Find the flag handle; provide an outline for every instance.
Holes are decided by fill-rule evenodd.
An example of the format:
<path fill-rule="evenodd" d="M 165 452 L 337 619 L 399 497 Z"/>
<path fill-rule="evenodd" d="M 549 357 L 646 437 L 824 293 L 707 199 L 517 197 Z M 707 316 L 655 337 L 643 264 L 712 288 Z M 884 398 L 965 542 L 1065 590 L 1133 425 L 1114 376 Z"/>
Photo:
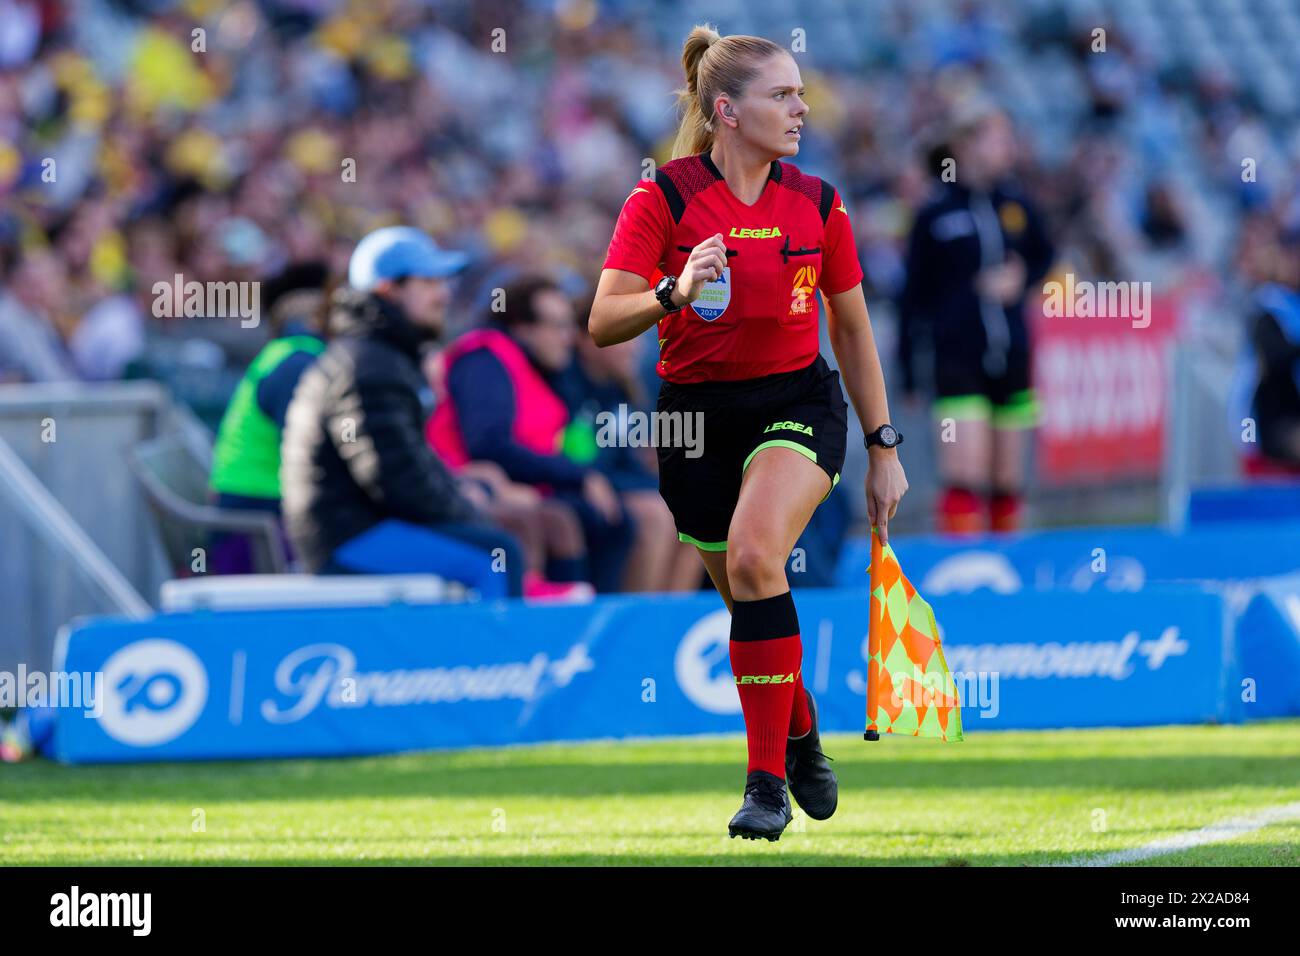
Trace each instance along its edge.
<path fill-rule="evenodd" d="M 880 647 L 880 633 L 871 610 L 871 603 L 875 592 L 877 571 L 882 560 L 882 553 L 876 527 L 871 527 L 871 564 L 869 570 L 869 630 L 866 699 L 866 727 L 864 734 L 864 741 L 879 741 L 880 735 L 877 729 L 876 718 L 878 703 L 878 692 L 877 681 L 872 679 L 871 664 L 879 655 Z"/>

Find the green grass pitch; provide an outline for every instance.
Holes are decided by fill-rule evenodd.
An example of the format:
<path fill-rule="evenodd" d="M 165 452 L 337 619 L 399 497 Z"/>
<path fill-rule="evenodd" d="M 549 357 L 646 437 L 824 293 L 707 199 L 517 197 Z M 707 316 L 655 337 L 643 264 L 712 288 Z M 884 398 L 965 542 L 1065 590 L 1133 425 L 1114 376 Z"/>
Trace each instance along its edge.
<path fill-rule="evenodd" d="M 887 737 L 875 744 L 847 734 L 824 737 L 841 783 L 839 811 L 826 823 L 797 818 L 777 844 L 727 839 L 726 824 L 739 805 L 744 775 L 744 737 L 736 736 L 417 753 L 373 758 L 68 767 L 42 761 L 0 767 L 0 865 L 353 864 L 608 864 L 1033 865 L 1117 851 L 1300 799 L 1300 719 L 1235 726 L 1171 726 L 1142 729 L 969 733 L 962 743 Z M 1156 857 L 1145 865 L 1300 866 L 1300 821 L 1292 818 L 1224 842 Z"/>

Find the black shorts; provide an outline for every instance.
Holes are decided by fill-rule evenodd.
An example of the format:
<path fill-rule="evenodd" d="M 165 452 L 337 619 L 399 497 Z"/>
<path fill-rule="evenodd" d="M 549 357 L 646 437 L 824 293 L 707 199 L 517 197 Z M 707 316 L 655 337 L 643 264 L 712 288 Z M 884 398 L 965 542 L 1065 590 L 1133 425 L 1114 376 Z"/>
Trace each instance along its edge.
<path fill-rule="evenodd" d="M 1037 418 L 1038 408 L 1030 382 L 1030 359 L 1024 351 L 1007 352 L 1005 366 L 996 374 L 990 374 L 984 367 L 980 355 L 936 356 L 934 416 L 939 419 L 950 418 L 958 420 L 987 420 L 996 428 L 1021 428 L 1033 425 Z"/>
<path fill-rule="evenodd" d="M 831 489 L 838 483 L 845 456 L 847 436 L 847 405 L 840 386 L 840 377 L 819 354 L 812 364 L 800 370 L 740 381 L 681 384 L 661 382 L 657 413 L 682 413 L 683 418 L 671 420 L 686 440 L 658 444 L 659 490 L 673 515 L 680 539 L 708 551 L 725 551 L 730 523 L 737 501 L 744 471 L 760 448 L 776 446 L 790 447 L 820 466 L 831 480 Z"/>

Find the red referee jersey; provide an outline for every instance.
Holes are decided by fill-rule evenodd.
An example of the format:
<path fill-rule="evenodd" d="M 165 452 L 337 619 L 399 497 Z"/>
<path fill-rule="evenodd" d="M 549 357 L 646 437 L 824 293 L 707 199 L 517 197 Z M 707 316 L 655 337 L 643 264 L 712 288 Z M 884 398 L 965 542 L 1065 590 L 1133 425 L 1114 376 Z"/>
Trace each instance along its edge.
<path fill-rule="evenodd" d="M 655 179 L 638 182 L 622 208 L 603 266 L 642 275 L 652 287 L 663 274 L 680 274 L 692 248 L 717 232 L 724 236 L 728 265 L 719 281 L 707 283 L 697 301 L 659 321 L 659 376 L 674 383 L 745 379 L 804 368 L 816 358 L 819 346 L 816 293 L 836 294 L 855 287 L 863 278 L 847 210 L 837 191 L 822 179 L 803 174 L 792 164 L 774 161 L 760 198 L 752 207 L 738 201 L 707 152 L 670 161 L 657 169 Z"/>

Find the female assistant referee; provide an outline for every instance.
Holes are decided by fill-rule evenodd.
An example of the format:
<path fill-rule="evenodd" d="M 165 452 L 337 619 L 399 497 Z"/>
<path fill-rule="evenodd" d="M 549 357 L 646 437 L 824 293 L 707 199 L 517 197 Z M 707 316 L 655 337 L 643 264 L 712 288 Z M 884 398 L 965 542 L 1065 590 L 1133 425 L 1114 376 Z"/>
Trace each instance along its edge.
<path fill-rule="evenodd" d="M 691 458 L 686 448 L 659 447 L 660 491 L 674 516 L 680 539 L 694 544 L 732 616 L 729 651 L 747 731 L 748 773 L 742 807 L 729 823 L 730 836 L 777 840 L 792 817 L 786 783 L 803 810 L 813 819 L 827 819 L 837 806 L 837 782 L 819 743 L 815 704 L 801 680 L 802 644 L 784 563 L 812 514 L 838 481 L 847 442 L 846 408 L 839 377 L 819 354 L 817 291 L 826 306 L 830 338 L 852 401 L 867 434 L 870 466 L 865 488 L 869 518 L 882 537 L 908 485 L 894 446 L 902 439 L 890 425 L 883 375 L 860 282 L 863 277 L 845 204 L 831 185 L 780 160 L 798 154 L 801 128 L 808 112 L 798 66 L 785 48 L 758 36 L 720 36 L 709 26 L 696 26 L 685 41 L 682 56 L 687 86 L 677 94 L 684 112 L 671 160 L 631 190 L 615 226 L 590 317 L 590 334 L 601 347 L 630 339 L 658 324 L 660 388 L 657 412 L 693 414 L 703 423 L 703 453 Z"/>

